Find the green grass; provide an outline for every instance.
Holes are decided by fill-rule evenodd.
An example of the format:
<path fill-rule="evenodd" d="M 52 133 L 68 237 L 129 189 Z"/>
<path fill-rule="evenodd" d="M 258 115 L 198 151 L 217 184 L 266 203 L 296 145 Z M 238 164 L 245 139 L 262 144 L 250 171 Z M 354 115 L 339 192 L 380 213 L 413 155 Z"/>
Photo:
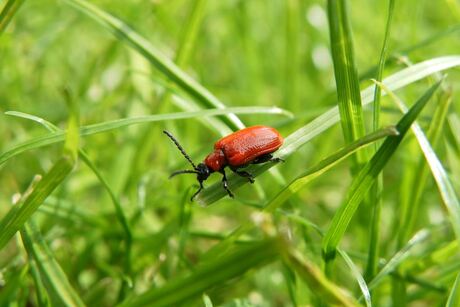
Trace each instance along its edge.
<path fill-rule="evenodd" d="M 359 306 L 457 306 L 459 300 L 460 244 L 460 144 L 459 129 L 460 5 L 454 1 L 342 1 L 208 1 L 204 0 L 138 1 L 22 1 L 0 1 L 0 128 L 3 133 L 0 148 L 0 306 Z M 286 140 L 276 156 L 285 159 L 284 163 L 253 165 L 247 169 L 256 176 L 255 184 L 228 173 L 229 185 L 236 198 L 228 198 L 217 175 L 212 175 L 194 203 L 189 202 L 197 184 L 194 176 L 184 175 L 168 179 L 170 172 L 190 166 L 162 131 L 171 131 L 196 163 L 201 162 L 217 139 L 237 129 L 259 123 L 276 127 Z"/>

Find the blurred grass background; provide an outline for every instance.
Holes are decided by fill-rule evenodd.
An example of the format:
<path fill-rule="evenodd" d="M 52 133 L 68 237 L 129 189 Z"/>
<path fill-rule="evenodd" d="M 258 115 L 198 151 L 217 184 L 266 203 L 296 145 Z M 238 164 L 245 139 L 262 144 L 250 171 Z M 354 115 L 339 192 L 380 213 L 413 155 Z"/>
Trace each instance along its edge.
<path fill-rule="evenodd" d="M 161 304 L 156 293 L 142 301 L 138 296 L 142 292 L 172 287 L 172 296 L 184 295 L 184 306 L 209 304 L 231 306 L 296 306 L 346 303 L 330 293 L 322 294 L 326 286 L 325 276 L 311 272 L 323 267 L 321 236 L 305 224 L 307 220 L 326 232 L 354 177 L 351 160 L 339 165 L 290 197 L 281 211 L 259 218 L 259 209 L 304 171 L 345 145 L 341 125 L 336 125 L 294 152 L 275 170 L 258 177 L 255 185 L 246 185 L 235 191 L 236 200 L 225 198 L 207 208 L 188 202 L 196 182 L 192 175 L 167 180 L 172 171 L 188 167 L 182 156 L 162 133 L 163 128 L 172 131 L 195 162 L 200 162 L 224 131 L 230 131 L 223 117 L 170 120 L 131 126 L 81 138 L 79 145 L 112 191 L 112 197 L 91 169 L 80 158 L 71 173 L 41 205 L 33 218 L 39 226 L 43 239 L 79 298 L 74 300 L 54 299 L 49 286 L 63 277 L 45 278 L 46 266 L 35 275 L 27 240 L 10 240 L 0 253 L 0 305 L 37 305 L 56 304 L 100 306 L 112 306 L 125 300 L 126 305 Z M 156 0 L 152 1 L 94 1 L 97 7 L 123 21 L 228 107 L 251 106 L 276 106 L 293 113 L 294 117 L 276 114 L 237 115 L 246 126 L 258 124 L 271 125 L 287 136 L 338 104 L 325 1 Z M 55 124 L 59 129 L 67 129 L 72 112 L 66 103 L 70 99 L 78 104 L 80 125 L 85 126 L 129 117 L 190 111 L 207 106 L 171 81 L 134 48 L 77 9 L 79 1 L 24 1 L 0 37 L 0 106 L 1 154 L 20 143 L 50 133 L 36 123 L 2 114 L 13 110 L 35 115 Z M 380 228 L 380 268 L 409 243 L 416 230 L 425 229 L 430 234 L 392 268 L 371 292 L 374 306 L 438 306 L 449 302 L 455 306 L 455 279 L 459 270 L 458 245 L 437 187 L 429 171 L 410 229 L 400 229 L 401 204 L 412 199 L 419 175 L 421 151 L 410 131 L 384 171 Z M 389 40 L 389 54 L 383 78 L 412 64 L 447 55 L 460 55 L 460 5 L 457 1 L 397 0 Z M 360 80 L 361 90 L 373 84 L 382 46 L 388 9 L 387 1 L 359 1 L 348 2 L 348 16 L 353 34 L 354 57 Z M 417 121 L 427 132 L 438 105 L 448 104 L 436 146 L 432 144 L 457 194 L 460 189 L 459 87 L 460 75 L 455 67 Z M 62 145 L 57 144 L 28 151 L 14 157 L 0 166 L 0 213 L 3 218 L 11 208 L 13 195 L 26 192 L 35 174 L 46 174 L 62 154 Z M 187 284 L 174 289 L 174 283 L 199 263 L 216 269 L 190 278 L 188 286 L 215 274 L 223 268 L 210 251 L 238 226 L 258 222 L 258 226 L 229 244 L 238 254 L 224 258 L 234 264 L 252 254 L 260 256 L 246 267 L 223 276 L 191 296 L 185 295 Z M 363 274 L 367 261 L 372 207 L 362 206 L 352 221 L 340 245 Z M 339 259 L 329 280 L 346 290 L 353 299 L 345 302 L 354 305 L 361 295 L 355 276 L 343 261 Z M 411 106 L 433 83 L 434 76 L 406 86 L 396 94 Z M 382 97 L 381 126 L 394 125 L 402 116 L 390 97 Z M 291 256 L 281 255 L 279 243 L 303 255 L 304 274 Z M 372 108 L 365 108 L 364 122 L 368 132 L 372 129 Z M 40 279 L 46 281 L 43 290 L 45 299 L 40 302 Z M 261 239 L 281 235 L 281 242 Z M 206 184 L 220 181 L 219 176 L 213 176 Z M 0 7 L 16 2 L 3 0 Z M 321 285 L 309 283 L 307 277 L 312 278 Z M 127 218 L 128 232 L 121 221 Z M 171 94 L 176 94 L 187 101 L 180 101 Z"/>

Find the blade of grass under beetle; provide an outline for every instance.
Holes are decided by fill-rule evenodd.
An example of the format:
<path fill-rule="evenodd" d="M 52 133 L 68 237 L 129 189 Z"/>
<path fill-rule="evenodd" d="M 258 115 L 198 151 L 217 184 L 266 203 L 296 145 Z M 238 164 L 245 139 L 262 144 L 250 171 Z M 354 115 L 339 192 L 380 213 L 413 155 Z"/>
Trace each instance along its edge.
<path fill-rule="evenodd" d="M 427 162 L 438 188 L 441 197 L 447 209 L 452 226 L 457 239 L 460 243 L 460 203 L 456 195 L 455 190 L 445 170 L 420 126 L 415 122 L 412 126 L 412 130 L 415 135 L 418 142 Z M 388 92 L 402 112 L 406 112 L 407 108 L 404 103 L 388 89 L 380 84 L 384 90 Z"/>
<path fill-rule="evenodd" d="M 460 306 L 460 273 L 459 273 L 456 278 L 449 295 L 449 297 L 446 303 L 446 307 L 453 307 Z"/>
<path fill-rule="evenodd" d="M 387 137 L 377 152 L 372 158 L 364 167 L 354 179 L 348 192 L 345 200 L 334 216 L 330 226 L 323 240 L 323 248 L 324 258 L 326 262 L 326 268 L 330 265 L 330 261 L 334 259 L 336 249 L 344 234 L 350 221 L 362 200 L 371 187 L 377 176 L 381 171 L 395 151 L 407 132 L 413 122 L 430 99 L 439 86 L 441 81 L 431 87 L 412 107 L 408 113 L 406 113 L 398 123 L 396 127 L 401 135 Z"/>
<path fill-rule="evenodd" d="M 358 140 L 348 146 L 343 148 L 331 156 L 323 160 L 318 164 L 310 168 L 296 179 L 274 199 L 268 204 L 268 208 L 276 208 L 306 184 L 326 171 L 362 147 L 369 144 L 378 139 L 390 135 L 395 135 L 398 133 L 393 127 L 389 127 Z M 206 192 L 201 193 L 194 199 L 200 204 L 204 206 L 211 204 L 222 197 L 223 191 L 221 184 L 217 183 L 205 190 Z M 273 166 L 272 162 L 261 165 L 251 165 L 247 167 L 247 171 L 251 173 L 255 178 L 266 170 Z M 233 191 L 234 190 L 246 183 L 246 179 L 239 176 L 235 176 L 227 175 L 229 185 Z M 287 155 L 278 152 L 274 155 L 285 159 Z M 285 141 L 284 146 L 289 146 L 289 140 Z M 308 133 L 315 133 L 310 131 Z M 266 209 L 270 211 L 272 209 Z"/>
<path fill-rule="evenodd" d="M 42 237 L 37 227 L 32 219 L 25 223 L 21 231 L 21 236 L 29 258 L 35 261 L 42 281 L 50 300 L 54 306 L 85 306 L 83 302 L 71 285 L 62 269 Z"/>
<path fill-rule="evenodd" d="M 2 11 L 0 13 L 0 37 L 2 33 L 3 33 L 13 17 L 17 12 L 18 10 L 25 0 L 7 0 L 3 7 Z"/>
<path fill-rule="evenodd" d="M 354 54 L 352 37 L 350 24 L 348 20 L 347 1 L 343 0 L 328 0 L 327 5 L 328 16 L 331 48 L 337 92 L 338 104 L 342 129 L 346 143 L 350 143 L 359 138 L 365 135 L 365 131 L 357 68 L 354 59 Z M 354 155 L 352 169 L 356 170 L 362 164 L 368 160 L 366 149 Z"/>
<path fill-rule="evenodd" d="M 264 209 L 265 211 L 272 212 L 279 207 L 290 197 L 306 185 L 343 160 L 360 149 L 382 138 L 392 135 L 398 135 L 398 132 L 395 127 L 391 126 L 365 136 L 349 144 L 321 161 L 298 176 L 266 205 Z"/>
<path fill-rule="evenodd" d="M 116 36 L 121 40 L 129 45 L 140 54 L 145 57 L 148 61 L 191 96 L 195 98 L 203 104 L 203 107 L 210 108 L 218 108 L 222 109 L 226 106 L 215 96 L 204 87 L 179 68 L 176 64 L 156 49 L 150 42 L 128 26 L 126 23 L 102 10 L 87 1 L 79 0 L 66 0 L 68 3 L 77 8 L 90 17 L 110 30 Z M 233 130 L 244 129 L 244 125 L 236 115 L 229 113 L 223 119 Z"/>
<path fill-rule="evenodd" d="M 453 67 L 460 66 L 460 56 L 446 56 L 425 61 L 406 68 L 384 79 L 383 83 L 391 90 L 399 89 L 430 75 Z M 295 152 L 302 146 L 334 125 L 340 120 L 338 108 L 334 107 L 322 114 L 306 125 L 300 128 L 286 137 L 283 145 L 277 152 L 277 157 L 286 158 Z M 209 205 L 214 202 L 227 195 L 223 190 L 219 182 L 203 190 L 195 199 L 203 205 Z M 364 105 L 370 104 L 373 100 L 375 86 L 371 85 L 361 92 L 362 101 Z M 230 173 L 227 177 L 231 187 L 235 189 L 248 182 L 240 177 Z M 275 165 L 268 163 L 251 167 L 251 172 L 259 174 L 264 172 Z"/>
<path fill-rule="evenodd" d="M 190 273 L 182 277 L 179 277 L 166 283 L 163 287 L 159 288 L 153 287 L 140 295 L 130 298 L 118 306 L 120 307 L 149 306 L 175 306 L 179 305 L 187 300 L 201 295 L 209 289 L 235 278 L 243 274 L 248 270 L 268 263 L 277 259 L 285 248 L 285 244 L 280 238 L 273 238 L 235 248 L 230 252 L 201 264 Z"/>
<path fill-rule="evenodd" d="M 218 109 L 212 109 L 189 112 L 183 112 L 143 116 L 119 119 L 80 127 L 80 136 L 85 136 L 105 132 L 132 125 L 160 121 L 185 119 L 190 118 L 208 116 L 213 116 L 231 113 L 238 114 L 278 114 L 288 116 L 292 116 L 289 112 L 276 107 L 234 107 L 236 108 Z M 0 165 L 15 156 L 25 151 L 45 146 L 64 141 L 65 135 L 65 131 L 58 131 L 53 133 L 26 141 L 15 146 L 0 155 Z M 35 116 L 15 111 L 8 111 L 4 114 L 28 118 L 32 119 Z"/>

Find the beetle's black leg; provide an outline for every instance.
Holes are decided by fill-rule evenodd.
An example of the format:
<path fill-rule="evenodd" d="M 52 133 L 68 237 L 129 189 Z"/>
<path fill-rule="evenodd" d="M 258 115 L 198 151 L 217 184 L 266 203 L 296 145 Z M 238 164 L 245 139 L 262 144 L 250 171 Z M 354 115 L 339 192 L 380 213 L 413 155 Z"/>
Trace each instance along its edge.
<path fill-rule="evenodd" d="M 229 190 L 228 185 L 227 177 L 226 176 L 225 171 L 223 168 L 220 172 L 223 176 L 222 181 L 223 187 L 227 192 L 229 196 L 229 197 L 233 198 L 234 197 L 233 193 Z"/>
<path fill-rule="evenodd" d="M 280 158 L 273 158 L 273 155 L 271 154 L 265 154 L 258 157 L 253 161 L 252 160 L 252 164 L 259 164 L 268 162 L 272 162 L 276 163 L 280 162 L 284 162 L 284 160 Z"/>
<path fill-rule="evenodd" d="M 200 180 L 199 183 L 200 187 L 199 188 L 194 194 L 191 198 L 190 201 L 191 199 L 192 203 L 197 194 L 199 194 L 200 191 L 204 188 L 202 183 Z"/>
<path fill-rule="evenodd" d="M 238 175 L 242 177 L 247 178 L 250 183 L 254 183 L 254 178 L 252 174 L 248 172 L 244 171 L 240 171 L 239 169 L 234 167 L 230 167 L 231 170 Z"/>

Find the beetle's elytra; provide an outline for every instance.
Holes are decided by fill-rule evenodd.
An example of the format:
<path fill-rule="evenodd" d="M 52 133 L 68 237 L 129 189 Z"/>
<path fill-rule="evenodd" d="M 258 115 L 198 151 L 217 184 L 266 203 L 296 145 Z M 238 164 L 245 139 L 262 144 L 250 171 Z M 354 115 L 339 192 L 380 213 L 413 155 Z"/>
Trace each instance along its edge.
<path fill-rule="evenodd" d="M 214 145 L 214 151 L 207 156 L 202 163 L 195 165 L 191 159 L 176 139 L 168 131 L 163 131 L 175 144 L 184 156 L 190 163 L 193 167 L 193 170 L 181 170 L 173 172 L 170 177 L 180 174 L 190 173 L 197 174 L 197 179 L 200 186 L 196 193 L 191 197 L 192 201 L 197 194 L 203 189 L 203 182 L 214 172 L 220 172 L 223 176 L 222 181 L 223 187 L 231 198 L 233 195 L 229 188 L 225 172 L 226 165 L 234 172 L 240 176 L 247 178 L 249 182 L 253 183 L 254 179 L 251 174 L 240 169 L 250 164 L 256 164 L 268 162 L 278 162 L 283 161 L 279 158 L 273 158 L 272 153 L 280 148 L 284 140 L 277 130 L 271 127 L 258 125 L 246 128 L 235 132 L 218 140 Z"/>

